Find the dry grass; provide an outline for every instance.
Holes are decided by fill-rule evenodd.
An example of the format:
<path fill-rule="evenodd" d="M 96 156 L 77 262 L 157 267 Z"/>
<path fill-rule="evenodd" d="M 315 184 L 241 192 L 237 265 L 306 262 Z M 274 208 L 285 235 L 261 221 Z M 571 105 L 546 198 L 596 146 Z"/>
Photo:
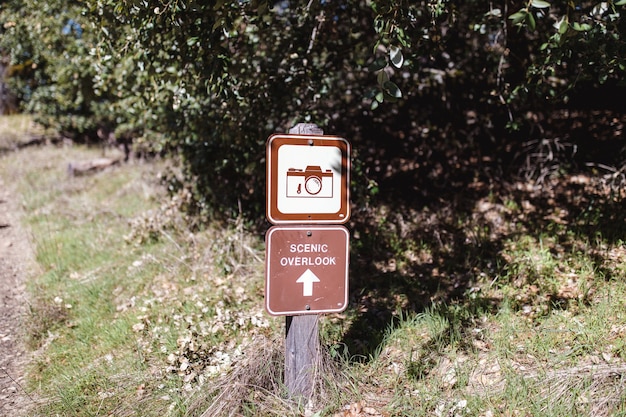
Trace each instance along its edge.
<path fill-rule="evenodd" d="M 355 390 L 349 376 L 342 371 L 338 363 L 332 360 L 327 352 L 323 348 L 313 371 L 314 375 L 313 380 L 314 388 L 311 398 L 290 397 L 283 382 L 284 364 L 284 343 L 280 340 L 258 337 L 249 343 L 242 359 L 232 367 L 230 371 L 221 375 L 202 391 L 192 402 L 187 415 L 206 417 L 259 416 L 284 416 L 313 415 L 315 410 L 323 409 L 328 405 L 336 404 L 340 397 L 349 402 L 355 398 Z M 315 415 L 326 415 L 319 412 Z"/>
<path fill-rule="evenodd" d="M 24 323 L 25 327 L 24 331 L 28 338 L 27 343 L 31 349 L 37 349 L 44 345 L 52 330 L 57 327 L 66 324 L 69 317 L 69 310 L 60 302 L 55 302 L 55 300 L 45 300 L 37 297 L 29 306 L 28 316 Z"/>
<path fill-rule="evenodd" d="M 613 416 L 623 406 L 626 399 L 626 364 L 598 364 L 596 365 L 588 365 L 576 366 L 569 368 L 527 375 L 526 378 L 530 384 L 534 385 L 546 404 L 553 404 L 559 402 L 575 404 L 577 408 L 584 410 L 586 415 L 597 417 Z M 547 406 L 541 411 L 546 411 Z"/>
<path fill-rule="evenodd" d="M 29 145 L 30 144 L 41 143 L 45 138 L 46 131 L 44 129 L 33 122 L 31 117 L 27 115 L 12 115 L 8 116 L 0 116 L 0 155 Z"/>
<path fill-rule="evenodd" d="M 283 365 L 281 359 L 282 353 L 275 342 L 264 338 L 257 338 L 250 343 L 241 361 L 234 366 L 231 371 L 218 377 L 202 394 L 202 398 L 196 398 L 190 409 L 190 415 L 200 414 L 201 417 L 250 415 L 254 415 L 255 411 L 259 415 L 282 415 L 280 410 L 292 407 L 289 403 L 283 400 L 280 395 Z"/>
<path fill-rule="evenodd" d="M 523 386 L 529 396 L 534 393 L 535 401 L 543 405 L 539 407 L 540 411 L 546 415 L 553 415 L 549 409 L 556 404 L 568 404 L 578 411 L 578 415 L 587 415 L 591 417 L 604 417 L 613 416 L 623 405 L 626 398 L 626 365 L 620 363 L 616 364 L 606 363 L 572 366 L 561 369 L 545 370 L 546 364 L 541 363 L 521 369 L 510 370 L 508 375 L 502 369 L 500 362 L 511 369 L 513 361 L 486 359 L 479 360 L 479 364 L 472 373 L 467 389 L 469 394 L 484 397 L 500 397 L 506 400 L 505 390 L 512 385 Z"/>

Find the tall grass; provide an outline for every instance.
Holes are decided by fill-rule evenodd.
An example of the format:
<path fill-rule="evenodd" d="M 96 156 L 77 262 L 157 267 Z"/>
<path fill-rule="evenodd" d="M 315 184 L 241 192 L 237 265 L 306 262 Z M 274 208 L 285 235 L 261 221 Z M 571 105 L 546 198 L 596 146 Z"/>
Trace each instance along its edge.
<path fill-rule="evenodd" d="M 31 301 L 28 329 L 30 347 L 39 351 L 30 371 L 31 388 L 47 400 L 38 411 L 43 415 L 87 416 L 96 415 L 185 415 L 191 391 L 198 389 L 211 374 L 223 372 L 235 360 L 229 356 L 248 338 L 241 329 L 269 329 L 269 323 L 258 307 L 250 312 L 249 306 L 260 305 L 262 281 L 259 243 L 241 234 L 243 229 L 190 231 L 183 227 L 182 215 L 159 183 L 159 174 L 165 169 L 164 162 L 133 163 L 116 167 L 91 176 L 77 177 L 67 176 L 67 163 L 99 157 L 102 150 L 63 146 L 26 149 L 0 159 L 0 171 L 15 187 L 20 195 L 42 272 L 29 283 Z M 246 282 L 251 276 L 257 283 Z"/>
<path fill-rule="evenodd" d="M 409 306 L 407 294 L 381 294 L 380 306 L 395 296 L 396 309 L 379 320 L 388 319 L 388 326 L 367 355 L 354 356 L 348 347 L 363 342 L 349 332 L 370 306 L 360 303 L 358 287 L 347 313 L 321 317 L 323 356 L 317 376 L 316 394 L 310 403 L 290 402 L 281 381 L 283 320 L 270 317 L 263 311 L 263 251 L 261 238 L 248 233 L 242 220 L 191 231 L 178 208 L 186 203 L 184 192 L 170 199 L 159 184 L 165 162 L 123 164 L 91 176 L 69 177 L 66 172 L 67 163 L 99 156 L 102 151 L 80 147 L 41 147 L 5 154 L 0 160 L 0 173 L 19 193 L 42 273 L 30 281 L 31 303 L 27 329 L 36 357 L 30 369 L 30 388 L 45 399 L 36 412 L 45 416 L 211 416 L 215 415 L 348 416 L 626 416 L 626 249 L 622 240 L 576 232 L 556 222 L 545 227 L 515 227 L 511 233 L 500 232 L 500 244 L 487 246 L 491 233 L 472 234 L 485 248 L 480 261 L 463 254 L 449 259 L 462 263 L 417 271 L 443 277 L 450 273 L 463 274 L 470 281 L 463 294 L 443 300 L 440 287 L 432 290 L 430 303 Z M 445 241 L 395 242 L 390 255 L 399 265 L 382 278 L 416 282 L 408 272 L 415 263 L 433 264 L 453 249 Z M 506 211 L 521 211 L 523 205 L 506 204 Z"/>
<path fill-rule="evenodd" d="M 24 145 L 35 137 L 38 137 L 46 133 L 44 129 L 34 123 L 29 115 L 6 115 L 4 116 L 0 116 L 0 156 L 4 153 L 12 151 Z"/>

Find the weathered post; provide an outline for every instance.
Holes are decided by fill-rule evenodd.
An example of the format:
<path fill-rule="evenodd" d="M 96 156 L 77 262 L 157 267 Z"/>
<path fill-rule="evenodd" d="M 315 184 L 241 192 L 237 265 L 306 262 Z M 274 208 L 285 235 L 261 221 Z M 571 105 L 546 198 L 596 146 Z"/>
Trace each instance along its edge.
<path fill-rule="evenodd" d="M 298 123 L 296 126 L 292 127 L 289 131 L 290 134 L 297 134 L 318 135 L 323 135 L 323 130 L 315 124 L 309 123 Z"/>
<path fill-rule="evenodd" d="M 317 367 L 320 362 L 319 336 L 318 323 L 318 315 L 300 315 L 296 316 L 286 316 L 285 362 L 284 383 L 291 397 L 298 397 L 309 398 L 313 391 L 314 381 Z"/>
<path fill-rule="evenodd" d="M 304 398 L 309 398 L 313 392 L 314 380 L 320 353 L 319 344 L 318 315 L 299 315 L 297 316 L 286 316 L 285 363 L 284 382 L 291 397 L 300 396 Z M 323 135 L 323 130 L 314 124 L 300 123 L 288 130 L 290 134 Z"/>
<path fill-rule="evenodd" d="M 343 138 L 323 135 L 323 131 L 315 125 L 302 123 L 289 130 L 289 134 L 270 135 L 267 145 L 267 219 L 274 224 L 266 233 L 266 269 L 265 308 L 270 315 L 286 315 L 285 364 L 284 382 L 290 397 L 305 400 L 311 398 L 320 359 L 318 319 L 320 314 L 345 311 L 348 300 L 349 231 L 341 223 L 347 222 L 350 216 L 349 193 L 349 143 Z"/>

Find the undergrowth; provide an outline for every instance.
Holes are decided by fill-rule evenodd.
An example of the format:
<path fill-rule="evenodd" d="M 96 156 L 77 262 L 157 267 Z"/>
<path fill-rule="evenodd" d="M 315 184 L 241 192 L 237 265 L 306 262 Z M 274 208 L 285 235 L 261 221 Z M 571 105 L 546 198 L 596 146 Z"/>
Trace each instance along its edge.
<path fill-rule="evenodd" d="M 626 250 L 622 224 L 613 222 L 620 214 L 598 200 L 584 199 L 578 206 L 559 199 L 568 193 L 518 186 L 505 193 L 480 196 L 459 208 L 414 208 L 396 217 L 390 207 L 370 208 L 368 228 L 355 221 L 352 228 L 350 307 L 344 313 L 320 316 L 322 347 L 311 400 L 291 401 L 282 382 L 284 351 L 284 321 L 263 312 L 263 240 L 241 217 L 228 223 L 191 228 L 182 207 L 189 201 L 184 189 L 173 197 L 165 193 L 162 183 L 165 161 L 133 161 L 86 177 L 67 177 L 67 163 L 101 156 L 101 150 L 64 146 L 23 149 L 0 159 L 0 173 L 17 184 L 42 273 L 30 281 L 30 313 L 25 326 L 31 348 L 36 351 L 29 373 L 29 389 L 46 399 L 36 407 L 41 416 L 233 416 L 502 416 L 625 415 L 626 379 Z"/>

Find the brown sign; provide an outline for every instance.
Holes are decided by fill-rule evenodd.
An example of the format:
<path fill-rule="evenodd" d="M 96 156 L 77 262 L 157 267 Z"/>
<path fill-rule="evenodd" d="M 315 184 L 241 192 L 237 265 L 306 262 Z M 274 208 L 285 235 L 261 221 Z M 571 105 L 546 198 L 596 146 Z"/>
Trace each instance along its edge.
<path fill-rule="evenodd" d="M 315 135 L 274 134 L 267 141 L 267 219 L 274 224 L 303 224 L 334 224 L 348 222 L 350 215 L 349 197 L 350 147 L 348 141 L 340 137 Z"/>
<path fill-rule="evenodd" d="M 290 315 L 340 312 L 346 309 L 348 300 L 348 283 L 349 231 L 341 225 L 331 226 L 272 226 L 266 234 L 266 278 L 265 301 L 266 309 L 270 315 Z"/>

